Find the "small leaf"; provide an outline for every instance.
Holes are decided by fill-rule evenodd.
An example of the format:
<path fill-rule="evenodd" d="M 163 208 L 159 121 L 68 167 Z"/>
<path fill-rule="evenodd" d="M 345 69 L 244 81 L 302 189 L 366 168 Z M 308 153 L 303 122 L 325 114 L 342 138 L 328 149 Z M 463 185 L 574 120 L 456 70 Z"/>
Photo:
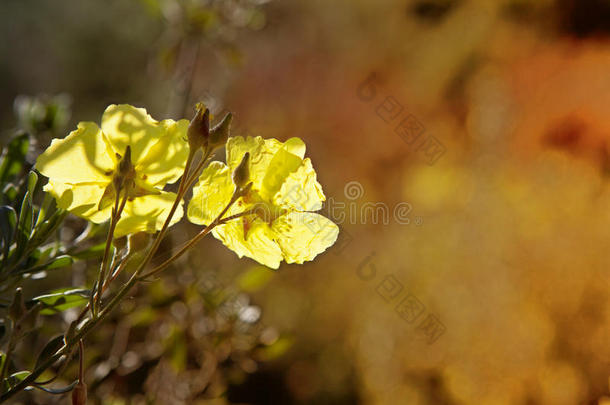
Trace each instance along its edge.
<path fill-rule="evenodd" d="M 68 266 L 74 262 L 74 259 L 70 256 L 66 255 L 62 255 L 55 258 L 49 262 L 45 264 L 43 270 L 50 270 L 60 268 L 67 266 Z"/>
<path fill-rule="evenodd" d="M 34 369 L 36 369 L 45 361 L 56 353 L 60 349 L 64 346 L 64 339 L 63 335 L 58 335 L 49 341 L 42 350 L 37 359 L 35 365 Z"/>
<path fill-rule="evenodd" d="M 74 289 L 66 288 L 64 289 L 56 290 L 48 294 L 34 298 L 33 301 L 41 302 L 45 308 L 39 313 L 42 315 L 52 315 L 65 310 L 87 304 L 90 295 L 90 291 L 85 289 Z"/>
<path fill-rule="evenodd" d="M 56 248 L 55 244 L 48 244 L 50 245 L 40 247 L 35 250 L 35 252 L 30 256 L 34 256 L 38 257 L 36 264 L 36 265 L 40 265 L 47 262 L 52 258 L 55 253 L 56 255 Z"/>
<path fill-rule="evenodd" d="M 22 381 L 28 376 L 30 375 L 30 371 L 21 371 L 15 373 L 11 375 L 7 378 L 8 382 L 8 383 L 11 387 L 17 384 Z"/>
<path fill-rule="evenodd" d="M 67 211 L 61 210 L 57 210 L 54 214 L 40 225 L 36 227 L 33 234 L 31 238 L 31 244 L 37 246 L 45 242 L 49 237 L 57 228 L 63 221 L 66 215 L 67 215 Z"/>
<path fill-rule="evenodd" d="M 40 207 L 35 227 L 36 228 L 46 219 L 46 215 L 47 215 L 51 207 L 51 205 L 54 200 L 54 199 L 50 193 L 44 193 L 44 196 L 43 201 Z"/>
<path fill-rule="evenodd" d="M 79 380 L 75 380 L 69 385 L 65 387 L 57 388 L 48 388 L 41 385 L 34 385 L 34 388 L 41 390 L 50 394 L 63 394 L 72 391 L 77 384 Z"/>
<path fill-rule="evenodd" d="M 18 188 L 13 184 L 11 183 L 7 183 L 3 190 L 4 200 L 4 201 L 9 202 L 9 203 L 15 201 L 19 192 Z"/>
<path fill-rule="evenodd" d="M 38 176 L 34 171 L 30 171 L 28 177 L 27 185 L 29 193 L 30 199 L 33 197 L 38 180 Z"/>
<path fill-rule="evenodd" d="M 47 270 L 51 270 L 65 267 L 70 265 L 74 262 L 74 258 L 70 256 L 66 255 L 62 255 L 54 258 L 51 260 L 43 264 L 21 270 L 18 272 L 19 274 L 30 273 L 35 273 Z"/>
<path fill-rule="evenodd" d="M 16 212 L 12 207 L 8 206 L 0 206 L 0 226 L 1 238 L 3 249 L 3 261 L 7 259 L 10 247 L 12 243 L 13 239 L 14 231 L 17 219 Z"/>
<path fill-rule="evenodd" d="M 30 236 L 33 227 L 32 216 L 32 198 L 29 190 L 24 196 L 20 211 L 19 228 L 23 230 L 28 237 Z"/>
<path fill-rule="evenodd" d="M 17 245 L 19 254 L 24 250 L 27 243 L 30 238 L 33 226 L 32 217 L 32 210 L 31 199 L 29 193 L 30 192 L 26 192 L 22 202 L 19 217 L 19 224 L 17 230 Z"/>

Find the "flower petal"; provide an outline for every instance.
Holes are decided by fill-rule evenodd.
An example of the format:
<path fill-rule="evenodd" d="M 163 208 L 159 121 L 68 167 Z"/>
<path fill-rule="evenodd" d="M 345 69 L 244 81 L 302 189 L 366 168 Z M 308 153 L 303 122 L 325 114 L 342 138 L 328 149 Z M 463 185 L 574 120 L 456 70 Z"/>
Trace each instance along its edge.
<path fill-rule="evenodd" d="M 123 213 L 117 224 L 114 237 L 118 237 L 139 232 L 146 232 L 153 233 L 161 229 L 167 217 L 176 198 L 176 193 L 162 192 L 157 195 L 146 195 L 127 202 Z M 182 218 L 183 214 L 182 201 L 173 216 L 170 225 L 174 224 Z"/>
<path fill-rule="evenodd" d="M 317 176 L 315 171 L 309 158 L 306 158 L 298 169 L 287 176 L 280 189 L 274 196 L 272 201 L 276 205 L 286 208 L 302 211 L 317 211 L 321 209 L 323 203 L 326 199 L 321 186 L 317 181 Z"/>
<path fill-rule="evenodd" d="M 298 138 L 292 138 L 283 143 L 275 139 L 264 139 L 260 137 L 231 137 L 227 143 L 227 164 L 233 170 L 239 163 L 246 152 L 250 152 L 250 175 L 254 189 L 260 190 L 263 197 L 270 197 L 278 191 L 284 178 L 291 172 L 297 169 L 305 152 L 305 144 Z"/>
<path fill-rule="evenodd" d="M 36 168 L 43 174 L 53 180 L 65 183 L 89 183 L 94 182 L 107 183 L 111 182 L 111 173 L 115 166 L 115 161 L 106 138 L 98 126 L 91 122 L 80 122 L 77 129 L 73 131 L 64 139 L 54 139 L 51 144 L 37 159 Z"/>
<path fill-rule="evenodd" d="M 100 211 L 98 207 L 99 202 L 104 192 L 105 187 L 97 184 L 82 184 L 72 185 L 50 180 L 43 190 L 48 192 L 56 198 L 58 207 L 69 211 L 75 215 L 89 220 L 95 223 L 100 223 L 109 219 L 111 214 L 111 207 Z"/>
<path fill-rule="evenodd" d="M 247 238 L 244 237 L 244 230 L 243 219 L 232 221 L 220 226 L 216 227 L 212 232 L 215 237 L 223 242 L 223 244 L 236 253 L 240 258 L 244 256 L 251 258 L 264 265 L 274 269 L 278 268 L 282 259 L 282 251 L 279 246 L 274 240 L 274 234 L 266 223 L 260 220 L 256 220 L 252 222 L 247 232 Z"/>
<path fill-rule="evenodd" d="M 144 108 L 137 108 L 133 106 L 125 104 L 108 106 L 103 114 L 101 127 L 114 149 L 116 153 L 123 155 L 127 146 L 131 145 L 131 153 L 132 161 L 136 166 L 153 146 L 166 132 L 166 127 L 151 117 Z"/>
<path fill-rule="evenodd" d="M 285 259 L 287 263 L 296 263 L 301 264 L 305 261 L 313 260 L 317 255 L 323 252 L 329 247 L 333 245 L 337 239 L 339 231 L 338 226 L 324 216 L 312 213 L 308 213 L 293 212 L 282 216 L 273 222 L 272 229 L 282 250 Z"/>
<path fill-rule="evenodd" d="M 189 151 L 188 145 L 185 140 L 187 128 L 189 124 L 189 120 L 181 120 L 176 122 L 172 120 L 165 120 L 160 123 L 165 129 L 165 133 L 148 151 L 145 156 L 138 161 L 136 168 L 136 173 L 146 175 L 146 181 L 153 186 L 163 186 L 168 183 L 172 183 L 179 179 L 183 173 Z"/>
<path fill-rule="evenodd" d="M 206 225 L 212 222 L 228 204 L 233 194 L 235 187 L 231 179 L 230 169 L 222 162 L 214 161 L 202 171 L 198 183 L 193 189 L 193 196 L 189 203 L 187 214 L 189 220 L 196 224 Z"/>
<path fill-rule="evenodd" d="M 278 192 L 288 176 L 295 171 L 301 166 L 303 161 L 300 157 L 289 152 L 285 148 L 280 148 L 275 154 L 268 167 L 260 189 L 260 193 L 262 198 L 269 200 Z"/>

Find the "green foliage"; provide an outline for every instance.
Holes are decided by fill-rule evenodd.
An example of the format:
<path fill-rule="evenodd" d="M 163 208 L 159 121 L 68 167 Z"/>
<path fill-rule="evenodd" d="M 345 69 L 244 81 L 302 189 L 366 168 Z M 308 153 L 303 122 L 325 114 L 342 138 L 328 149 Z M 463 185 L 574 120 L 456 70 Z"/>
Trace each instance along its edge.
<path fill-rule="evenodd" d="M 28 131 L 18 130 L 1 150 L 0 159 L 0 247 L 0 294 L 9 297 L 0 299 L 0 307 L 7 308 L 0 322 L 0 338 L 4 345 L 0 363 L 0 393 L 4 393 L 29 376 L 31 372 L 18 365 L 24 361 L 16 356 L 17 343 L 33 335 L 31 331 L 40 331 L 41 325 L 39 315 L 52 315 L 87 303 L 90 292 L 84 289 L 62 288 L 45 292 L 46 284 L 39 281 L 53 271 L 68 268 L 77 260 L 99 256 L 97 245 L 89 246 L 85 245 L 78 251 L 73 247 L 61 242 L 58 231 L 68 212 L 57 208 L 53 197 L 42 191 L 41 176 L 33 169 L 28 156 L 33 143 L 31 133 L 39 135 L 43 132 L 57 133 L 64 126 L 69 116 L 66 98 L 45 98 L 19 97 L 14 104 L 20 126 Z M 63 334 L 46 341 L 38 357 L 31 360 L 35 365 L 34 370 L 56 353 L 64 344 Z M 69 392 L 75 383 L 57 389 L 35 383 L 32 387 L 54 394 Z M 38 289 L 39 295 L 26 301 L 21 286 Z M 79 237 L 81 241 L 95 236 L 98 228 L 91 226 Z"/>
<path fill-rule="evenodd" d="M 3 150 L 0 162 L 0 188 L 5 191 L 2 195 L 0 210 L 0 255 L 0 292 L 16 285 L 20 279 L 29 277 L 35 274 L 42 276 L 42 272 L 56 269 L 70 265 L 73 261 L 71 257 L 64 255 L 59 244 L 43 245 L 53 236 L 66 215 L 65 211 L 56 208 L 52 197 L 45 195 L 41 204 L 36 204 L 36 198 L 40 191 L 39 178 L 35 171 L 30 171 L 26 161 L 30 140 L 27 134 L 19 132 Z"/>
<path fill-rule="evenodd" d="M 43 308 L 40 313 L 42 315 L 52 315 L 65 310 L 83 305 L 87 303 L 90 297 L 90 291 L 85 289 L 79 289 L 65 288 L 63 289 L 56 290 L 44 295 L 36 297 L 31 301 L 35 302 L 39 302 L 43 304 Z"/>

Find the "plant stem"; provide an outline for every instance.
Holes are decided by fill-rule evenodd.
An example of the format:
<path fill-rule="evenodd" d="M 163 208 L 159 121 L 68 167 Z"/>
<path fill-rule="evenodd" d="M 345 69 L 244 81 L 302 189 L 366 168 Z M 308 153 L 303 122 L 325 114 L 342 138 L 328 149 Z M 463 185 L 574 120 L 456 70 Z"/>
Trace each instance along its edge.
<path fill-rule="evenodd" d="M 8 391 L 0 395 L 0 403 L 7 400 L 26 388 L 32 385 L 38 377 L 64 355 L 69 352 L 74 345 L 86 337 L 89 332 L 105 319 L 137 283 L 150 275 L 160 272 L 211 231 L 214 227 L 241 216 L 252 213 L 249 211 L 221 219 L 242 194 L 242 190 L 236 190 L 229 202 L 216 219 L 197 235 L 189 243 L 173 256 L 144 276 L 139 275 L 155 253 L 177 207 L 186 191 L 197 177 L 197 171 L 202 167 L 209 156 L 207 151 L 192 176 L 187 176 L 194 157 L 190 154 L 180 183 L 177 197 L 163 226 L 151 248 L 130 278 L 103 309 L 98 314 L 87 321 L 83 325 L 65 345 L 41 364 L 26 377 Z M 104 290 L 105 283 L 100 283 L 100 297 Z"/>
<path fill-rule="evenodd" d="M 108 266 L 110 253 L 114 232 L 117 224 L 120 218 L 128 197 L 128 190 L 125 188 L 125 195 L 120 203 L 120 193 L 118 189 L 113 210 L 105 247 L 103 258 L 96 287 L 96 291 L 95 295 L 92 295 L 91 304 L 91 308 L 93 317 L 96 317 L 99 311 L 99 306 L 101 305 L 102 287 L 105 282 L 107 268 Z"/>
<path fill-rule="evenodd" d="M 166 268 L 167 266 L 180 257 L 190 248 L 204 237 L 215 227 L 236 218 L 253 213 L 252 209 L 223 219 L 222 218 L 226 212 L 241 195 L 239 193 L 235 193 L 231 200 L 219 215 L 205 228 L 201 231 L 175 254 L 160 265 L 140 277 L 139 280 L 144 280 L 152 276 L 157 274 Z"/>
<path fill-rule="evenodd" d="M 122 271 L 126 266 L 128 262 L 132 255 L 133 254 L 129 253 L 121 262 L 114 271 L 104 283 L 102 287 L 101 294 L 103 294 L 107 289 L 112 281 L 114 281 L 116 278 Z M 83 309 L 79 315 L 76 320 L 79 324 L 84 317 L 87 313 L 90 307 L 90 301 Z"/>
<path fill-rule="evenodd" d="M 83 365 L 84 361 L 84 347 L 83 340 L 79 338 L 79 370 L 78 379 L 79 383 L 83 383 L 84 381 L 84 369 Z"/>
<path fill-rule="evenodd" d="M 13 329 L 10 336 L 2 368 L 0 372 L 0 381 L 4 381 L 7 375 L 9 362 L 10 362 L 12 353 L 15 347 L 16 342 L 15 341 L 15 323 Z"/>

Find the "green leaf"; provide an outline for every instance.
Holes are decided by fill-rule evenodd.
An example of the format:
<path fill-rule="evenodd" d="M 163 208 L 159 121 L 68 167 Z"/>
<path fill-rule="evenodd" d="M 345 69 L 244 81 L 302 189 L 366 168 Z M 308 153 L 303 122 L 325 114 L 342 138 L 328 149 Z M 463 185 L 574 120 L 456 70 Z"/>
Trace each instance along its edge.
<path fill-rule="evenodd" d="M 43 304 L 43 308 L 40 313 L 42 315 L 53 315 L 71 308 L 84 305 L 89 301 L 90 291 L 85 289 L 74 289 L 67 288 L 53 291 L 51 293 L 34 298 L 33 301 L 40 302 Z"/>
<path fill-rule="evenodd" d="M 33 228 L 32 213 L 32 197 L 29 191 L 25 195 L 21 206 L 20 215 L 20 219 L 19 217 L 20 222 L 19 226 L 26 234 L 29 237 Z"/>
<path fill-rule="evenodd" d="M 268 283 L 273 276 L 274 272 L 266 267 L 262 266 L 255 266 L 239 276 L 237 283 L 240 289 L 247 292 L 251 292 L 256 291 L 260 289 Z"/>
<path fill-rule="evenodd" d="M 63 335 L 58 335 L 49 341 L 42 350 L 37 359 L 35 365 L 34 369 L 37 369 L 41 364 L 52 356 L 60 349 L 64 346 L 64 339 Z"/>
<path fill-rule="evenodd" d="M 14 234 L 15 227 L 17 219 L 16 213 L 14 209 L 9 206 L 0 206 L 0 235 L 2 243 L 3 249 L 3 263 L 7 259 L 10 247 L 12 243 Z"/>
<path fill-rule="evenodd" d="M 28 177 L 28 182 L 27 182 L 30 199 L 30 202 L 34 194 L 35 190 L 38 180 L 38 176 L 34 171 L 30 171 Z"/>
<path fill-rule="evenodd" d="M 36 265 L 41 265 L 51 260 L 57 252 L 55 252 L 56 248 L 55 244 L 50 244 L 45 246 L 37 248 L 35 251 L 30 257 L 37 257 Z"/>
<path fill-rule="evenodd" d="M 70 265 L 74 262 L 74 258 L 70 256 L 66 255 L 62 255 L 54 258 L 51 260 L 41 265 L 30 267 L 19 271 L 18 274 L 33 273 L 37 273 L 42 271 L 51 270 L 62 268 Z"/>
<path fill-rule="evenodd" d="M 41 390 L 50 394 L 63 394 L 72 391 L 77 384 L 79 380 L 75 380 L 69 385 L 65 387 L 57 388 L 48 388 L 41 385 L 34 385 L 34 388 Z"/>
<path fill-rule="evenodd" d="M 46 217 L 51 207 L 51 205 L 54 200 L 54 199 L 50 193 L 44 193 L 44 198 L 39 210 L 38 217 L 35 226 L 36 229 L 40 224 L 42 224 Z"/>
<path fill-rule="evenodd" d="M 50 261 L 45 264 L 41 270 L 51 270 L 60 268 L 65 267 L 71 265 L 74 261 L 74 259 L 70 256 L 66 255 L 62 255 L 57 257 Z"/>
<path fill-rule="evenodd" d="M 18 188 L 13 184 L 11 183 L 7 183 L 4 187 L 3 191 L 4 199 L 5 202 L 10 203 L 15 201 L 19 192 Z"/>
<path fill-rule="evenodd" d="M 33 227 L 31 197 L 27 191 L 23 199 L 19 216 L 19 223 L 17 231 L 17 244 L 19 252 L 23 251 L 31 235 Z"/>
<path fill-rule="evenodd" d="M 7 146 L 2 155 L 0 166 L 0 184 L 3 184 L 15 177 L 15 176 L 21 172 L 30 143 L 29 137 L 27 133 L 22 133 L 15 137 Z"/>
<path fill-rule="evenodd" d="M 17 384 L 23 380 L 32 373 L 29 372 L 31 371 L 21 371 L 15 373 L 11 375 L 7 378 L 8 382 L 8 383 L 11 387 Z"/>
<path fill-rule="evenodd" d="M 67 214 L 67 211 L 61 210 L 57 210 L 54 214 L 41 224 L 36 227 L 33 234 L 30 238 L 32 246 L 37 246 L 45 242 L 49 237 L 57 228 L 63 221 Z"/>

